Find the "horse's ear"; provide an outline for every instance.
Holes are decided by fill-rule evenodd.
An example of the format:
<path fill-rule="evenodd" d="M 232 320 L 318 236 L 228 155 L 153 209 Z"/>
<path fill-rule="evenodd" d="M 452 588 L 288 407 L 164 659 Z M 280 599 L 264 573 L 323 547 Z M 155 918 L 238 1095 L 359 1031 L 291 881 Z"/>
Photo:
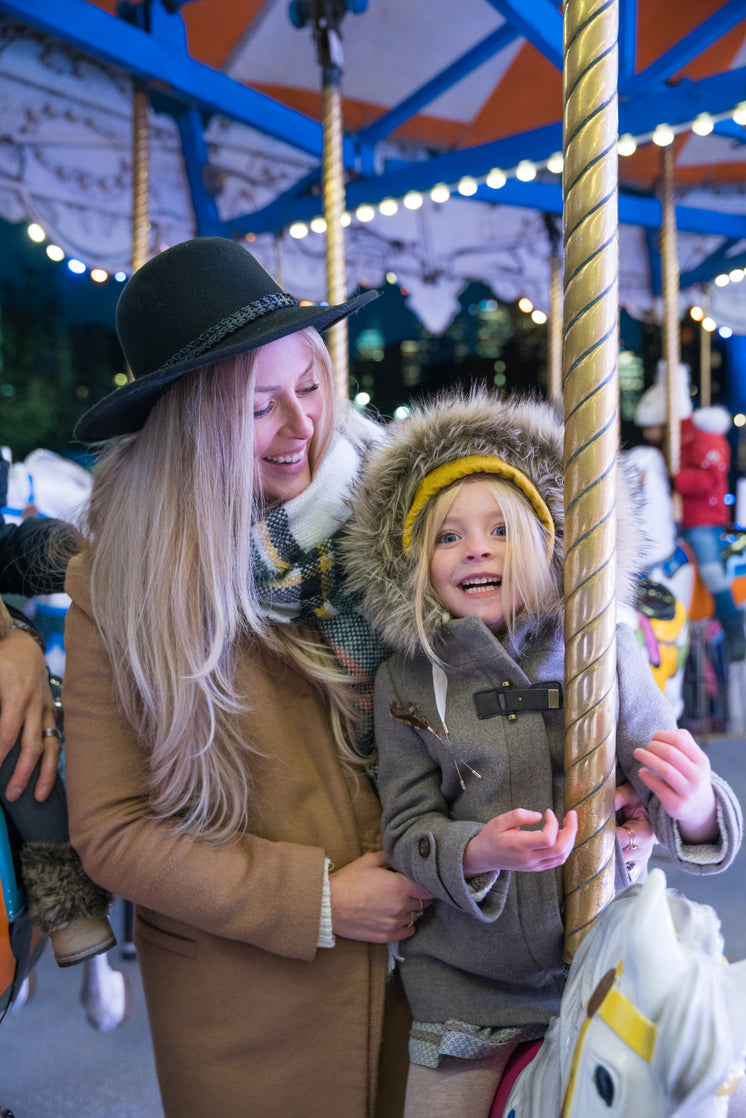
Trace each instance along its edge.
<path fill-rule="evenodd" d="M 634 909 L 624 950 L 621 984 L 623 990 L 628 980 L 637 993 L 638 1005 L 653 1021 L 658 1018 L 665 1000 L 683 972 L 683 957 L 667 899 L 665 874 L 655 867 L 642 885 L 634 903 Z"/>

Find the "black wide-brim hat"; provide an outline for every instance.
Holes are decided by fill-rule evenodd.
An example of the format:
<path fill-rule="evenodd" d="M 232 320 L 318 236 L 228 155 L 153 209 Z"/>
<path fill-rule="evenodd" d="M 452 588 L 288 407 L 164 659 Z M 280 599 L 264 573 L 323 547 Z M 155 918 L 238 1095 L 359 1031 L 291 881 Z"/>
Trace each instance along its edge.
<path fill-rule="evenodd" d="M 140 431 L 157 399 L 184 374 L 261 346 L 310 326 L 321 332 L 378 297 L 374 289 L 335 306 L 300 305 L 294 297 L 283 291 L 255 258 L 237 242 L 221 237 L 202 237 L 177 244 L 148 261 L 130 278 L 117 303 L 116 327 L 119 340 L 134 379 L 95 404 L 78 420 L 73 437 L 91 443 Z"/>

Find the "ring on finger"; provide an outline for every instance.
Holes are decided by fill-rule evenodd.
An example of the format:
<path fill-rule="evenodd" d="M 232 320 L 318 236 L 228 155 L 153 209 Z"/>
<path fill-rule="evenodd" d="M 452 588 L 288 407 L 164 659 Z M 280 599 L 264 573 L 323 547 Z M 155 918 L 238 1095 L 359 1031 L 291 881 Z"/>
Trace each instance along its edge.
<path fill-rule="evenodd" d="M 629 840 L 626 846 L 622 848 L 625 852 L 629 850 L 637 850 L 639 847 L 635 840 L 635 833 L 631 828 L 625 825 L 622 825 L 623 829 L 627 834 Z"/>
<path fill-rule="evenodd" d="M 42 739 L 46 739 L 52 737 L 54 737 L 61 741 L 61 736 L 60 731 L 57 727 L 50 727 L 42 730 Z"/>

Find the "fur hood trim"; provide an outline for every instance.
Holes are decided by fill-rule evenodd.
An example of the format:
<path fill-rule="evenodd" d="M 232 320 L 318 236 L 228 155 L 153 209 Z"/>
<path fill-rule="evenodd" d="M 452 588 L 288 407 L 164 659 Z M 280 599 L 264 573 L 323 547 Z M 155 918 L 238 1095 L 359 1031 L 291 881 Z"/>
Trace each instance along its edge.
<path fill-rule="evenodd" d="M 422 480 L 435 469 L 456 459 L 477 455 L 496 456 L 527 477 L 545 503 L 554 522 L 555 538 L 551 566 L 553 594 L 542 617 L 530 625 L 530 630 L 562 631 L 564 613 L 563 590 L 564 568 L 563 421 L 555 407 L 535 397 L 498 397 L 479 388 L 468 393 L 446 392 L 414 408 L 410 417 L 400 426 L 389 428 L 385 438 L 368 456 L 351 497 L 352 512 L 343 543 L 348 588 L 362 596 L 362 608 L 390 648 L 412 655 L 420 648 L 414 610 L 416 561 L 403 550 L 402 537 L 406 520 Z M 634 526 L 637 519 L 631 505 L 630 488 L 620 468 L 617 501 L 618 516 L 624 525 L 617 542 L 618 595 L 628 605 L 633 599 L 632 575 L 639 566 L 640 539 Z M 437 602 L 425 602 L 424 617 L 427 636 L 434 637 L 442 623 L 450 619 Z"/>
<path fill-rule="evenodd" d="M 694 411 L 691 418 L 693 426 L 707 434 L 725 436 L 732 426 L 732 418 L 729 412 L 723 407 L 719 405 L 702 407 Z"/>

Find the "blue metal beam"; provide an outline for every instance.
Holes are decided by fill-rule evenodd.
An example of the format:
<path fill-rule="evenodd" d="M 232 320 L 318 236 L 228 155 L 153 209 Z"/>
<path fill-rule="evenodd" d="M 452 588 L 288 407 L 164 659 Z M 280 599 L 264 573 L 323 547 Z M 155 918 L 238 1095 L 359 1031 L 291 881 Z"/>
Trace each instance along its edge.
<path fill-rule="evenodd" d="M 358 140 L 370 144 L 377 142 L 388 135 L 406 121 L 512 42 L 518 35 L 518 31 L 506 23 L 501 26 L 483 40 L 397 105 L 390 109 L 368 127 L 362 129 L 357 135 Z"/>
<path fill-rule="evenodd" d="M 737 104 L 746 99 L 746 66 L 695 81 L 685 79 L 673 86 L 664 86 L 656 92 L 654 98 L 648 93 L 638 94 L 636 84 L 634 95 L 619 100 L 619 122 L 620 132 L 628 132 L 637 136 L 651 133 L 657 124 L 663 122 L 673 125 L 692 121 L 701 111 L 716 114 L 728 112 Z"/>
<path fill-rule="evenodd" d="M 624 87 L 634 75 L 636 68 L 637 42 L 637 0 L 620 0 L 619 11 L 618 62 L 620 87 Z"/>
<path fill-rule="evenodd" d="M 180 137 L 198 235 L 224 235 L 227 231 L 219 216 L 212 186 L 219 185 L 206 183 L 206 176 L 210 174 L 210 164 L 200 114 L 194 109 L 188 108 L 183 112 L 174 114 Z"/>
<path fill-rule="evenodd" d="M 742 144 L 746 143 L 746 129 L 741 125 L 736 124 L 734 120 L 724 120 L 716 122 L 713 130 L 715 134 L 732 140 L 738 143 Z"/>
<path fill-rule="evenodd" d="M 746 18 L 746 2 L 742 0 L 730 0 L 724 6 L 707 18 L 652 64 L 634 78 L 634 91 L 636 96 L 647 94 L 664 84 L 667 80 L 736 26 Z"/>
<path fill-rule="evenodd" d="M 505 19 L 512 26 L 546 57 L 551 63 L 561 71 L 563 67 L 563 20 L 559 10 L 550 0 L 487 0 Z"/>
<path fill-rule="evenodd" d="M 64 5 L 57 0 L 0 0 L 0 10 L 103 61 L 121 68 L 144 81 L 166 88 L 171 95 L 199 109 L 235 120 L 321 159 L 323 147 L 323 129 L 321 124 L 191 58 L 172 43 L 156 37 L 81 0 L 65 0 Z M 347 167 L 356 165 L 356 149 L 350 139 L 343 142 L 343 159 Z"/>
<path fill-rule="evenodd" d="M 662 260 L 660 250 L 660 241 L 659 230 L 649 227 L 644 230 L 644 237 L 648 260 L 650 288 L 652 296 L 659 296 L 662 291 Z M 679 287 L 683 286 L 679 279 Z"/>
<path fill-rule="evenodd" d="M 712 253 L 698 265 L 686 272 L 681 273 L 680 280 L 681 287 L 707 283 L 718 275 L 729 272 L 735 268 L 743 268 L 746 261 L 746 251 L 730 256 L 726 255 L 738 241 L 731 238 L 726 240 Z"/>

